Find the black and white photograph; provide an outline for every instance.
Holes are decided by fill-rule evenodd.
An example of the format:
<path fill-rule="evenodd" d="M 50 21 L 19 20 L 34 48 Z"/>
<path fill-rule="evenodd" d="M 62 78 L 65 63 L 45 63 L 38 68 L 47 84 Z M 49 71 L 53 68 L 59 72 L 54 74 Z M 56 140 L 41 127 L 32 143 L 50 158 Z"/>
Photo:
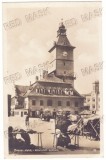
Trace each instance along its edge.
<path fill-rule="evenodd" d="M 88 2 L 90 1 L 77 1 L 67 2 L 41 2 L 3 3 L 3 66 L 4 106 L 4 136 L 5 158 L 9 157 L 16 158 L 20 156 L 25 157 L 29 156 L 33 158 L 37 156 L 59 156 L 66 155 L 70 157 L 90 157 L 94 156 L 99 157 L 103 154 L 103 85 L 102 71 L 103 67 L 102 48 L 102 5 L 100 1 Z"/>

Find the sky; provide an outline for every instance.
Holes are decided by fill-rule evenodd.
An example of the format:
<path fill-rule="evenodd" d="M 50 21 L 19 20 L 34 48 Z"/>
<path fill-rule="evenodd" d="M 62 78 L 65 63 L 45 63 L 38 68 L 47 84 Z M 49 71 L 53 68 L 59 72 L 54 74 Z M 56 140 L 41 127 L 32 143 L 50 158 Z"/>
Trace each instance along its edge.
<path fill-rule="evenodd" d="M 94 72 L 89 75 L 83 76 L 81 70 L 86 67 L 92 66 L 96 63 L 102 62 L 102 28 L 101 3 L 99 2 L 58 2 L 53 3 L 51 2 L 47 2 L 43 3 L 42 2 L 38 3 L 3 3 L 3 24 L 9 24 L 10 21 L 17 19 L 21 20 L 21 25 L 7 30 L 3 26 L 3 51 L 4 73 L 4 77 L 8 76 L 17 72 L 22 73 L 22 78 L 14 83 L 16 84 L 23 85 L 29 85 L 31 80 L 32 84 L 35 80 L 36 74 L 28 77 L 25 72 L 25 69 L 32 68 L 49 60 L 50 53 L 47 51 L 53 46 L 53 42 L 56 41 L 57 31 L 62 18 L 64 22 L 73 19 L 78 23 L 71 26 L 66 26 L 67 30 L 67 36 L 71 44 L 76 47 L 74 51 L 74 72 L 77 73 L 77 78 L 75 81 L 75 87 L 78 92 L 82 94 L 91 92 L 92 88 L 92 84 L 95 80 L 99 80 L 102 86 L 102 70 Z M 42 11 L 47 8 L 47 14 L 40 17 L 30 22 L 27 22 L 25 17 L 28 17 L 28 13 L 32 17 L 33 13 L 38 12 L 38 10 Z M 5 91 L 9 94 L 13 94 L 14 90 L 14 84 L 4 84 Z M 82 21 L 84 16 L 90 17 L 87 21 Z"/>

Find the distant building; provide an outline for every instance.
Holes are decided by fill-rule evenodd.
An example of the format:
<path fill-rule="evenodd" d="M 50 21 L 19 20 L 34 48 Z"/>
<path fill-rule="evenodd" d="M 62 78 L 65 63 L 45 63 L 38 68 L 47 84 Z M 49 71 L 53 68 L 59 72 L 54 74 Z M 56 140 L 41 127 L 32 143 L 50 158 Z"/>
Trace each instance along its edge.
<path fill-rule="evenodd" d="M 66 35 L 66 31 L 65 27 L 63 23 L 61 23 L 57 32 L 57 41 L 56 43 L 55 41 L 53 46 L 49 51 L 51 61 L 50 62 L 50 67 L 48 71 L 44 71 L 43 76 L 43 78 L 39 80 L 37 79 L 35 83 L 34 83 L 29 86 L 21 86 L 17 85 L 15 86 L 16 92 L 15 101 L 15 110 L 18 109 L 28 109 L 29 114 L 34 117 L 36 113 L 36 111 L 41 109 L 42 108 L 43 110 L 47 109 L 51 111 L 52 113 L 53 109 L 57 109 L 56 110 L 62 109 L 61 110 L 71 111 L 71 113 L 78 113 L 82 110 L 84 101 L 84 97 L 77 92 L 74 87 L 74 80 L 76 79 L 74 75 L 74 66 L 73 51 L 75 47 L 71 45 Z"/>
<path fill-rule="evenodd" d="M 95 81 L 93 84 L 93 88 L 92 92 L 88 94 L 84 94 L 83 96 L 85 97 L 84 105 L 84 109 L 87 109 L 95 113 L 95 112 L 100 110 L 100 98 L 99 85 L 99 81 Z"/>
<path fill-rule="evenodd" d="M 29 86 L 23 86 L 15 85 L 15 96 L 11 98 L 11 114 L 12 116 L 16 116 L 20 117 L 21 116 L 22 117 L 28 113 L 28 108 L 26 108 L 25 104 L 24 100 L 25 102 L 25 98 L 24 95 L 27 91 L 29 88 Z"/>

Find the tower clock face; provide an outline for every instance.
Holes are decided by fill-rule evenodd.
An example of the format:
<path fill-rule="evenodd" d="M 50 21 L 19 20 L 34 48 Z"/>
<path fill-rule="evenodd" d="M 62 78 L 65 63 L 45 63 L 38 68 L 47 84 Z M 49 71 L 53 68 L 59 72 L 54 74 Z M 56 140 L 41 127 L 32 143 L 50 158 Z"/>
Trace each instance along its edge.
<path fill-rule="evenodd" d="M 63 53 L 63 56 L 67 56 L 68 54 L 65 50 Z"/>

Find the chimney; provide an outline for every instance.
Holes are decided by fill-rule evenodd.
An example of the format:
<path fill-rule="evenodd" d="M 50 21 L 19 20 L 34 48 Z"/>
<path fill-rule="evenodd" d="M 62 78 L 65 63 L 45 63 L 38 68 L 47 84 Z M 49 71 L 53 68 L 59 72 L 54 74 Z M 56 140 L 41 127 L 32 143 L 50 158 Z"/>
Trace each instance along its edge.
<path fill-rule="evenodd" d="M 39 79 L 37 75 L 35 80 L 38 81 Z"/>
<path fill-rule="evenodd" d="M 43 71 L 43 78 L 46 78 L 48 75 L 48 71 L 44 70 Z"/>

